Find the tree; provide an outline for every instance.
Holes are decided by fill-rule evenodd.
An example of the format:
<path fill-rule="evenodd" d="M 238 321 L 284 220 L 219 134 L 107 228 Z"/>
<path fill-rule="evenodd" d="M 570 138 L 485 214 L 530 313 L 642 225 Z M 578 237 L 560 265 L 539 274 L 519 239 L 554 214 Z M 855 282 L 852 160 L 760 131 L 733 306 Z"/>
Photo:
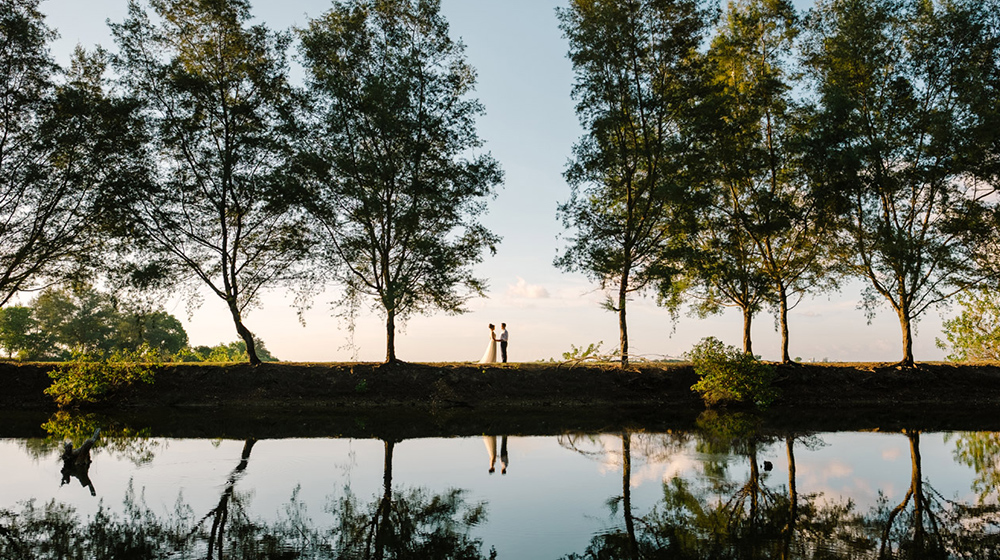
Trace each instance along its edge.
<path fill-rule="evenodd" d="M 0 309 L 0 346 L 6 350 L 8 357 L 16 357 L 22 359 L 28 359 L 46 346 L 45 341 L 47 337 L 38 329 L 38 323 L 34 318 L 32 308 L 25 306 L 8 306 Z"/>
<path fill-rule="evenodd" d="M 113 345 L 112 337 L 117 315 L 107 295 L 87 287 L 81 287 L 77 289 L 62 289 L 50 288 L 44 291 L 30 303 L 40 331 L 51 336 L 52 346 L 47 353 L 50 357 L 67 358 L 74 352 L 106 352 L 111 350 Z"/>
<path fill-rule="evenodd" d="M 285 157 L 291 91 L 287 83 L 285 52 L 290 37 L 270 32 L 262 26 L 248 26 L 251 5 L 245 0 L 150 0 L 159 22 L 154 24 L 134 0 L 125 21 L 111 27 L 120 51 L 115 59 L 123 86 L 142 103 L 149 141 L 145 154 L 150 158 L 150 181 L 137 183 L 121 199 L 133 235 L 156 252 L 155 264 L 204 286 L 226 303 L 240 337 L 247 345 L 249 363 L 259 365 L 252 332 L 244 325 L 244 316 L 264 289 L 297 278 L 300 262 L 308 247 L 303 222 L 289 204 L 284 178 L 276 172 Z"/>
<path fill-rule="evenodd" d="M 68 358 L 72 352 L 107 353 L 117 350 L 137 351 L 143 344 L 168 356 L 179 353 L 189 342 L 181 321 L 164 310 L 123 305 L 110 295 L 86 285 L 69 288 L 49 288 L 36 297 L 26 309 L 29 314 L 20 335 L 36 342 L 24 349 L 28 359 Z"/>
<path fill-rule="evenodd" d="M 571 188 L 570 199 L 557 208 L 565 228 L 576 231 L 564 253 L 554 261 L 561 269 L 584 272 L 604 289 L 613 289 L 604 307 L 618 314 L 621 362 L 624 368 L 629 362 L 627 303 L 632 296 L 655 287 L 666 293 L 675 270 L 674 257 L 680 242 L 687 190 L 686 166 L 691 150 L 682 126 L 685 113 L 692 110 L 699 46 L 707 17 L 696 0 L 668 2 L 658 0 L 596 1 L 573 0 L 567 8 L 557 10 L 561 28 L 570 45 L 570 57 L 577 77 L 572 92 L 586 135 L 573 147 L 574 157 L 564 175 Z"/>
<path fill-rule="evenodd" d="M 950 345 L 953 353 L 947 356 L 947 360 L 966 362 L 1000 360 L 1000 306 L 1000 300 L 995 293 L 985 290 L 961 293 L 958 297 L 958 302 L 961 306 L 961 314 L 943 322 L 947 343 L 937 338 L 938 348 L 945 349 Z"/>
<path fill-rule="evenodd" d="M 167 355 L 175 355 L 188 345 L 188 336 L 181 322 L 174 316 L 161 309 L 155 310 L 132 309 L 119 315 L 115 329 L 115 341 L 114 346 L 118 349 L 135 349 L 144 344 L 155 350 Z M 259 349 L 260 345 L 254 344 Z"/>
<path fill-rule="evenodd" d="M 912 325 L 927 309 L 996 274 L 996 269 L 976 265 L 991 258 L 984 250 L 998 233 L 988 216 L 997 210 L 995 200 L 987 197 L 993 188 L 982 183 L 983 171 L 973 156 L 995 142 L 996 126 L 982 127 L 982 122 L 995 122 L 993 104 L 982 100 L 994 98 L 998 60 L 998 29 L 991 18 L 998 8 L 994 2 L 902 0 L 829 0 L 819 2 L 809 21 L 806 63 L 816 77 L 818 112 L 809 160 L 819 192 L 828 194 L 827 204 L 842 217 L 839 242 L 851 273 L 869 282 L 862 303 L 871 314 L 879 302 L 887 302 L 898 315 L 902 336 L 902 366 L 913 365 Z"/>
<path fill-rule="evenodd" d="M 0 310 L 0 345 L 12 356 L 28 360 L 67 359 L 75 352 L 108 354 L 115 351 L 138 352 L 144 345 L 166 359 L 175 358 L 188 345 L 188 338 L 181 321 L 161 308 L 124 304 L 108 293 L 101 292 L 88 285 L 79 285 L 69 288 L 48 288 L 31 301 L 29 306 L 10 306 Z M 246 360 L 245 346 L 234 342 L 238 348 L 234 353 Z M 264 350 L 261 354 L 271 356 Z"/>
<path fill-rule="evenodd" d="M 377 308 L 386 315 L 386 362 L 396 362 L 395 339 L 396 322 L 411 315 L 436 310 L 459 314 L 469 294 L 483 295 L 484 282 L 472 275 L 471 265 L 480 262 L 484 248 L 494 252 L 499 238 L 476 221 L 503 176 L 499 165 L 491 156 L 472 154 L 482 143 L 475 131 L 474 118 L 484 111 L 480 103 L 467 97 L 474 85 L 475 72 L 464 60 L 462 44 L 449 39 L 447 23 L 439 12 L 439 0 L 351 0 L 335 3 L 332 9 L 301 31 L 303 61 L 309 73 L 308 86 L 316 120 L 301 162 L 311 178 L 305 202 L 323 238 L 330 275 L 343 285 L 350 318 L 363 298 L 375 298 Z"/>
<path fill-rule="evenodd" d="M 739 307 L 743 316 L 743 350 L 752 355 L 751 324 L 754 316 L 766 302 L 772 302 L 777 311 L 777 322 L 782 335 L 781 354 L 783 363 L 790 363 L 788 313 L 807 291 L 817 286 L 829 271 L 822 218 L 800 170 L 800 139 L 804 127 L 793 89 L 798 78 L 793 62 L 795 41 L 800 28 L 793 4 L 786 0 L 743 0 L 730 3 L 709 51 L 710 93 L 706 101 L 707 110 L 695 114 L 700 136 L 709 155 L 703 159 L 710 201 L 698 211 L 702 226 L 692 240 L 695 250 L 690 269 L 701 303 L 697 310 L 702 314 L 718 311 L 723 306 Z"/>
<path fill-rule="evenodd" d="M 0 5 L 0 84 L 0 239 L 0 305 L 7 304 L 14 295 L 26 289 L 36 289 L 71 276 L 79 276 L 98 252 L 99 217 L 104 196 L 132 168 L 128 165 L 130 134 L 120 126 L 134 108 L 127 100 L 106 96 L 100 77 L 104 67 L 100 53 L 89 55 L 78 49 L 67 73 L 58 68 L 50 57 L 46 44 L 57 36 L 45 25 L 36 0 L 9 0 Z"/>

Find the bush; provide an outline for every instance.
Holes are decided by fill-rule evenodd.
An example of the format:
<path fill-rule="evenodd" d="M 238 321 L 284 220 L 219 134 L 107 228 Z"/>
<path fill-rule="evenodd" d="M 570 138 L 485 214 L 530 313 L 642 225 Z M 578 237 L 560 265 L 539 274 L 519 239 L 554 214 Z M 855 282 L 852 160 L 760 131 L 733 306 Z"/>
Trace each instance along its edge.
<path fill-rule="evenodd" d="M 154 375 L 151 364 L 160 364 L 159 355 L 145 344 L 135 351 L 125 350 L 114 352 L 106 358 L 102 352 L 89 353 L 75 352 L 72 360 L 54 368 L 48 375 L 55 381 L 44 392 L 51 395 L 59 406 L 76 406 L 82 404 L 99 402 L 119 391 L 140 382 L 152 384 Z"/>
<path fill-rule="evenodd" d="M 746 353 L 734 347 L 726 345 L 714 337 L 709 337 L 702 340 L 686 355 L 693 364 L 695 372 L 699 377 L 699 381 L 691 389 L 700 393 L 705 403 L 709 406 L 739 403 L 752 404 L 762 409 L 767 407 L 778 395 L 777 390 L 771 387 L 775 372 L 773 367 L 760 361 L 758 357 Z"/>

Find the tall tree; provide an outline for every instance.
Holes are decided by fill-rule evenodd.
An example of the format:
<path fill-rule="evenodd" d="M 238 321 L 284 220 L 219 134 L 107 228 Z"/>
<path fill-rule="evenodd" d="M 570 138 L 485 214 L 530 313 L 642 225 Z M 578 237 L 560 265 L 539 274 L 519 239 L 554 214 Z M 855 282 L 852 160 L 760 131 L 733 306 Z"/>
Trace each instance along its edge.
<path fill-rule="evenodd" d="M 698 52 L 707 19 L 697 0 L 572 0 L 569 7 L 557 10 L 561 28 L 570 45 L 569 55 L 577 77 L 572 92 L 586 135 L 573 147 L 574 157 L 564 175 L 571 188 L 570 199 L 557 208 L 565 228 L 575 231 L 565 252 L 556 259 L 556 265 L 566 270 L 583 272 L 612 294 L 604 306 L 618 315 L 622 367 L 629 365 L 627 302 L 636 294 L 658 286 L 664 293 L 674 273 L 671 256 L 677 244 L 686 196 L 686 157 L 691 151 L 683 130 L 684 114 L 692 109 L 694 78 L 700 59 Z"/>
<path fill-rule="evenodd" d="M 249 363 L 259 365 L 252 332 L 244 325 L 244 315 L 266 288 L 295 279 L 307 247 L 302 219 L 291 209 L 282 177 L 276 172 L 285 155 L 291 90 L 287 82 L 287 34 L 274 34 L 261 25 L 250 26 L 250 3 L 245 0 L 150 0 L 150 5 L 157 16 L 155 24 L 135 0 L 131 0 L 127 20 L 111 26 L 119 48 L 116 61 L 123 85 L 143 103 L 150 141 L 151 181 L 127 194 L 131 230 L 171 267 L 208 289 L 226 303 L 239 336 L 246 344 Z"/>
<path fill-rule="evenodd" d="M 101 75 L 104 67 L 100 54 L 75 53 L 72 66 L 66 73 L 55 65 L 46 46 L 57 35 L 44 24 L 37 0 L 11 0 L 0 3 L 0 240 L 0 305 L 6 304 L 15 294 L 79 274 L 97 252 L 97 210 L 106 191 L 123 170 L 130 168 L 121 162 L 128 159 L 128 132 L 120 130 L 122 121 L 132 110 L 130 103 L 106 95 Z"/>
<path fill-rule="evenodd" d="M 997 271 L 977 264 L 991 259 L 984 249 L 998 232 L 988 217 L 997 210 L 996 200 L 987 196 L 992 189 L 980 179 L 985 173 L 973 156 L 996 142 L 997 127 L 982 127 L 994 117 L 1000 31 L 992 16 L 1000 9 L 995 1 L 938 0 L 827 0 L 819 2 L 810 19 L 806 61 L 816 78 L 819 104 L 812 157 L 816 182 L 829 197 L 830 206 L 843 216 L 841 241 L 850 271 L 870 283 L 862 301 L 871 314 L 879 302 L 887 302 L 898 316 L 902 335 L 902 366 L 913 365 L 912 327 L 922 314 L 969 285 L 978 285 Z"/>
<path fill-rule="evenodd" d="M 352 0 L 334 3 L 333 8 L 301 31 L 303 59 L 309 73 L 308 85 L 316 121 L 303 161 L 312 179 L 305 202 L 323 235 L 331 277 L 345 287 L 344 301 L 353 313 L 363 298 L 374 298 L 376 308 L 386 315 L 386 363 L 397 361 L 395 341 L 396 323 L 413 314 L 438 310 L 460 314 L 469 294 L 483 294 L 484 282 L 473 276 L 470 266 L 481 261 L 484 248 L 494 252 L 499 238 L 476 221 L 503 175 L 498 163 L 489 155 L 474 155 L 482 143 L 475 130 L 475 117 L 483 112 L 482 104 L 468 96 L 474 85 L 475 71 L 465 62 L 462 43 L 451 40 L 437 0 Z"/>
<path fill-rule="evenodd" d="M 824 258 L 829 246 L 824 242 L 821 216 L 800 170 L 798 145 L 803 127 L 802 116 L 795 102 L 797 73 L 794 64 L 794 45 L 800 28 L 793 4 L 787 0 L 739 0 L 730 3 L 709 51 L 711 91 L 706 111 L 700 113 L 698 123 L 707 151 L 705 176 L 710 182 L 708 202 L 699 212 L 704 227 L 692 239 L 695 250 L 691 271 L 695 277 L 701 312 L 714 312 L 725 306 L 739 307 L 744 317 L 743 349 L 752 354 L 751 326 L 753 317 L 766 302 L 774 303 L 781 336 L 781 361 L 789 363 L 788 311 L 811 289 L 827 276 L 829 259 Z"/>

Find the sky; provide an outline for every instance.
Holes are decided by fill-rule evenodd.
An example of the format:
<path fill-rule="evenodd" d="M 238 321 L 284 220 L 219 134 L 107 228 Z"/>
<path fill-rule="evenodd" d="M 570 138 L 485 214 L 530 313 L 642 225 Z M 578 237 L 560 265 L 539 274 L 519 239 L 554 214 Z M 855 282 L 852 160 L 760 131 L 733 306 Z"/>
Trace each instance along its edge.
<path fill-rule="evenodd" d="M 466 314 L 413 316 L 396 333 L 397 358 L 417 362 L 474 362 L 482 356 L 489 339 L 488 323 L 507 323 L 510 336 L 510 362 L 561 359 L 562 353 L 600 341 L 602 352 L 618 348 L 618 316 L 600 307 L 605 296 L 584 275 L 564 272 L 552 266 L 554 258 L 566 247 L 566 235 L 555 209 L 570 196 L 563 175 L 574 143 L 583 135 L 570 94 L 574 77 L 555 12 L 566 0 L 441 0 L 442 12 L 450 24 L 451 36 L 465 42 L 467 60 L 478 72 L 476 95 L 487 111 L 476 123 L 485 147 L 502 165 L 506 178 L 482 223 L 503 238 L 495 256 L 486 255 L 474 272 L 488 282 L 487 297 L 468 300 Z M 280 289 L 267 294 L 259 306 L 244 316 L 246 326 L 261 338 L 270 352 L 283 361 L 382 361 L 386 355 L 384 319 L 374 310 L 364 308 L 352 337 L 329 303 L 338 297 L 332 286 L 300 317 L 293 305 L 293 295 Z M 883 307 L 870 323 L 858 305 L 863 284 L 847 283 L 839 291 L 805 300 L 789 313 L 790 356 L 805 361 L 898 361 L 902 356 L 899 322 L 888 307 Z M 652 359 L 678 358 L 705 337 L 713 336 L 732 346 L 742 346 L 742 316 L 734 310 L 705 319 L 682 314 L 677 322 L 652 299 L 637 298 L 628 305 L 630 355 Z M 127 0 L 42 0 L 40 8 L 61 37 L 50 46 L 57 62 L 65 65 L 74 46 L 113 48 L 106 22 L 125 19 Z M 167 302 L 167 309 L 183 321 L 192 345 L 212 345 L 238 339 L 225 303 L 206 292 L 203 303 L 190 316 L 181 296 Z M 329 0 L 253 0 L 254 17 L 276 31 L 302 25 L 330 9 Z M 945 353 L 934 344 L 941 337 L 941 312 L 930 310 L 915 327 L 914 356 L 917 361 L 942 360 Z M 764 312 L 756 317 L 752 330 L 754 352 L 766 360 L 780 359 L 780 340 L 772 314 Z M 796 0 L 798 9 L 808 9 L 812 1 Z"/>

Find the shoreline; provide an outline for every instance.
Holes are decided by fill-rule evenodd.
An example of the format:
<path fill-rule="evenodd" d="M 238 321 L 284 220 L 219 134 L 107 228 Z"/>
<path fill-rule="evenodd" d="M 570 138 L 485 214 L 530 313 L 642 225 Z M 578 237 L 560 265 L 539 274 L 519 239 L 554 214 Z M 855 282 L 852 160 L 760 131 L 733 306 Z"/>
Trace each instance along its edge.
<path fill-rule="evenodd" d="M 298 363 L 278 362 L 259 365 L 186 363 L 155 366 L 155 383 L 137 385 L 112 396 L 106 404 L 81 407 L 90 411 L 158 407 L 189 408 L 226 408 L 230 407 L 285 408 L 339 407 L 384 409 L 391 406 L 430 409 L 468 408 L 492 411 L 519 408 L 653 407 L 704 408 L 698 395 L 689 389 L 698 380 L 689 362 L 639 364 L 624 371 L 611 364 L 519 363 L 482 365 L 465 363 Z M 919 363 L 912 369 L 900 369 L 889 363 L 836 363 L 777 365 L 775 385 L 782 393 L 771 408 L 782 410 L 853 407 L 916 407 L 929 406 L 1000 409 L 1000 362 L 971 364 Z M 58 364 L 0 362 L 0 405 L 5 409 L 58 409 L 43 391 L 52 382 L 47 373 Z"/>
<path fill-rule="evenodd" d="M 173 364 L 160 366 L 153 385 L 140 385 L 116 395 L 109 404 L 61 410 L 42 391 L 51 383 L 47 373 L 55 364 L 0 363 L 0 400 L 5 420 L 0 427 L 0 437 L 50 437 L 46 425 L 101 426 L 104 433 L 142 433 L 149 436 L 211 438 L 351 437 L 396 440 L 423 437 L 457 437 L 487 434 L 548 435 L 634 431 L 691 431 L 712 412 L 690 388 L 697 378 L 689 363 L 647 364 L 623 371 L 612 365 L 584 364 L 518 363 L 481 366 L 477 364 L 271 363 L 256 368 L 243 364 Z M 775 385 L 783 394 L 765 411 L 743 408 L 718 409 L 718 413 L 737 412 L 764 432 L 786 434 L 837 431 L 1000 431 L 1000 363 L 976 364 L 919 363 L 913 370 L 901 370 L 888 363 L 828 363 L 778 366 Z M 79 433 L 92 433 L 92 426 Z"/>

